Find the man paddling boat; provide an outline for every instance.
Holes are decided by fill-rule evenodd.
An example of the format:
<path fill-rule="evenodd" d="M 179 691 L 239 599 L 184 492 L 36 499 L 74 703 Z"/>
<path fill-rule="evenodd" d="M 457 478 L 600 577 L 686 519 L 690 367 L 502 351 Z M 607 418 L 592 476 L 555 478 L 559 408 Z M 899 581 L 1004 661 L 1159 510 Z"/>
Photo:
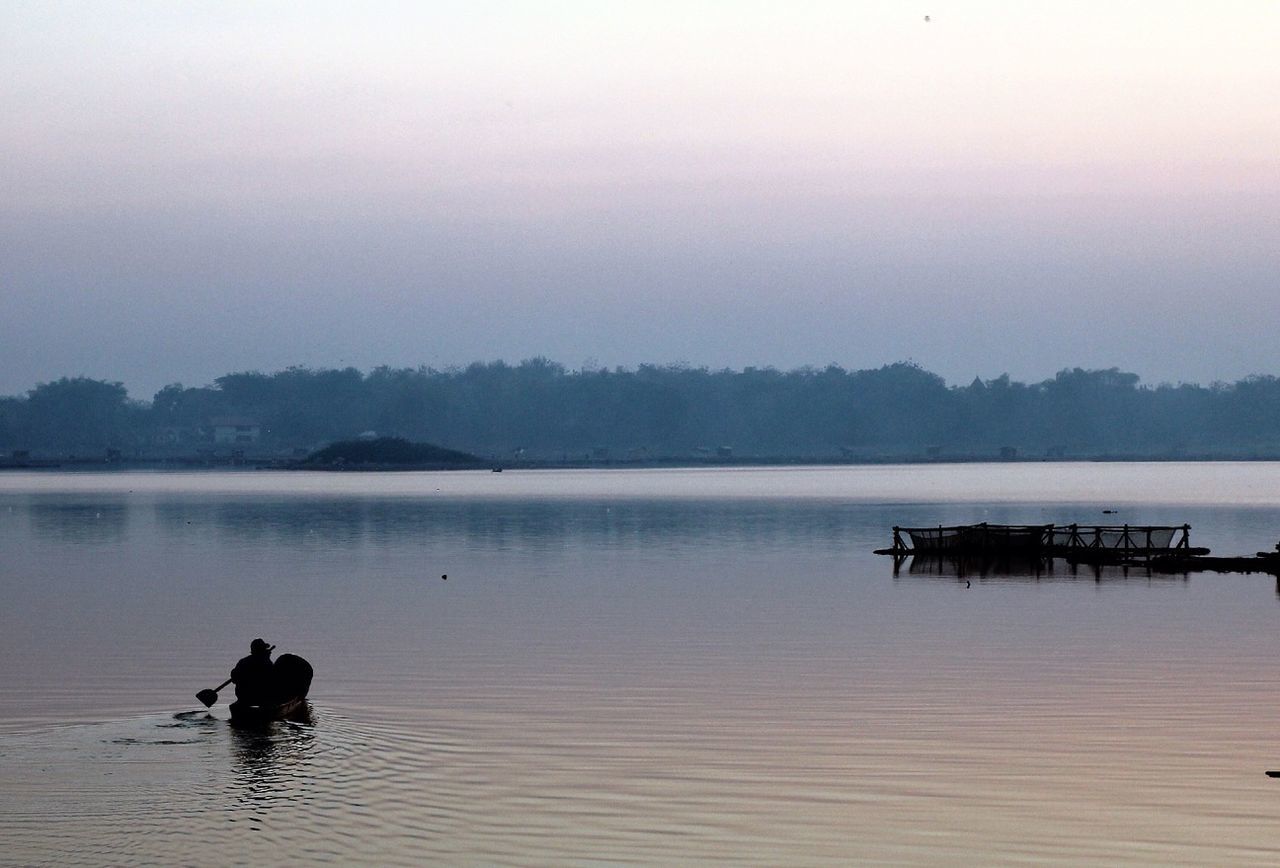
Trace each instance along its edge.
<path fill-rule="evenodd" d="M 251 642 L 250 655 L 240 659 L 232 670 L 230 679 L 235 685 L 236 699 L 249 705 L 264 705 L 275 700 L 276 686 L 274 676 L 274 665 L 270 657 L 274 647 L 261 638 L 256 638 Z"/>
<path fill-rule="evenodd" d="M 259 637 L 251 643 L 250 654 L 237 662 L 228 680 L 214 689 L 201 690 L 196 697 L 205 707 L 211 707 L 217 702 L 219 690 L 232 683 L 236 685 L 236 701 L 230 705 L 232 722 L 260 723 L 307 714 L 306 699 L 313 676 L 313 669 L 306 660 L 296 655 L 285 653 L 273 662 L 270 657 L 274 647 Z"/>

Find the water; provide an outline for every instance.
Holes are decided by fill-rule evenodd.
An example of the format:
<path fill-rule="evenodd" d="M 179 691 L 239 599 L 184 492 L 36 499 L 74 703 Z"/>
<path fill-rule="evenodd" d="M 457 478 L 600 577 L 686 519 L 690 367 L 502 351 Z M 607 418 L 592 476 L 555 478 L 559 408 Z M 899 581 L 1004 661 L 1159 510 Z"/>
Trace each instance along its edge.
<path fill-rule="evenodd" d="M 1167 463 L 411 474 L 0 474 L 0 865 L 316 863 L 571 864 L 1071 863 L 1274 864 L 1280 844 L 1280 784 L 1262 773 L 1280 766 L 1277 581 L 1268 575 L 1147 576 L 1142 570 L 975 577 L 915 574 L 869 552 L 888 543 L 892 524 L 1070 521 L 1193 524 L 1192 541 L 1226 555 L 1271 548 L 1280 536 L 1280 465 Z M 228 726 L 224 701 L 206 714 L 193 695 L 220 682 L 258 634 L 314 663 L 313 721 L 249 733 Z"/>

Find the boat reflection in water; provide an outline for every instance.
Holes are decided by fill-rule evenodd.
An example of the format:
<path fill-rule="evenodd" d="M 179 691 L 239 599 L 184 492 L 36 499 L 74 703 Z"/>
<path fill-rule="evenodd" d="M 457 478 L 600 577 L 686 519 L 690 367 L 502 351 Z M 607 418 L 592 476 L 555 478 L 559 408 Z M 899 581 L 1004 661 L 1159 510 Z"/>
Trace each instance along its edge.
<path fill-rule="evenodd" d="M 308 703 L 304 703 L 303 709 L 286 720 L 273 721 L 255 726 L 245 726 L 232 723 L 229 727 L 231 739 L 233 804 L 251 829 L 260 828 L 266 818 L 266 812 L 295 797 L 305 788 L 315 748 L 314 720 Z"/>
<path fill-rule="evenodd" d="M 893 561 L 893 574 L 896 579 L 908 577 L 951 579 L 964 582 L 987 581 L 1037 582 L 1042 581 L 1072 582 L 1140 579 L 1163 583 L 1184 582 L 1188 580 L 1188 573 L 1160 573 L 1139 565 L 1111 565 L 1096 563 L 1082 563 L 1059 558 L 1045 558 L 1015 554 L 998 555 L 919 555 L 895 557 Z"/>

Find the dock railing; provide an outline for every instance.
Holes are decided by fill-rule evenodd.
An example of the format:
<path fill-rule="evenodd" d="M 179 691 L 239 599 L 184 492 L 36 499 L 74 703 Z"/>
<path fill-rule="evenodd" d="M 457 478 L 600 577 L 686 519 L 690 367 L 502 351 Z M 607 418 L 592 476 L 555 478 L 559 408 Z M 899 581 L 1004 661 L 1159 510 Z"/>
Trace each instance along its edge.
<path fill-rule="evenodd" d="M 1115 525 L 1084 526 L 1072 524 L 1054 528 L 1051 547 L 1057 549 L 1073 550 L 1084 549 L 1104 549 L 1124 551 L 1173 551 L 1190 548 L 1189 535 L 1190 526 L 1186 524 L 1179 526 Z"/>
<path fill-rule="evenodd" d="M 1005 551 L 1039 552 L 1046 556 L 1068 556 L 1073 553 L 1114 552 L 1118 554 L 1147 555 L 1190 549 L 1189 525 L 1171 526 L 1147 525 L 1001 525 L 981 523 L 972 525 L 921 527 L 893 526 L 893 545 L 885 554 L 986 552 Z"/>

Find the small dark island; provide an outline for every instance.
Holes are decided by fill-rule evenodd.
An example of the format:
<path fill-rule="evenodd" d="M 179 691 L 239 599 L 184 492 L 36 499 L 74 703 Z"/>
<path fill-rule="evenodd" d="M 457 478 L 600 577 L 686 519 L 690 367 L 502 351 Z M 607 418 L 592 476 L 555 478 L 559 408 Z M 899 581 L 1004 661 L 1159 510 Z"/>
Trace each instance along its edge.
<path fill-rule="evenodd" d="M 299 469 L 334 470 L 415 470 L 476 469 L 489 467 L 488 463 L 477 456 L 427 443 L 414 443 L 402 438 L 381 437 L 374 439 L 362 439 L 339 441 L 312 453 L 296 465 Z"/>

